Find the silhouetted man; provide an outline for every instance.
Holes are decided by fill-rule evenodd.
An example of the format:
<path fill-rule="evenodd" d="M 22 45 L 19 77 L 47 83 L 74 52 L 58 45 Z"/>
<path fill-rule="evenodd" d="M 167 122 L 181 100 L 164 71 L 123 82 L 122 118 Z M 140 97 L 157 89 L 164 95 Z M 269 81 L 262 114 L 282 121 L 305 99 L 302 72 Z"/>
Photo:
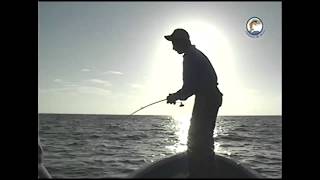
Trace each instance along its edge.
<path fill-rule="evenodd" d="M 189 177 L 210 177 L 210 172 L 213 172 L 212 164 L 214 157 L 214 145 L 213 132 L 215 125 L 217 115 L 219 108 L 222 104 L 222 94 L 217 87 L 217 75 L 208 58 L 190 42 L 189 36 L 188 32 L 183 29 L 177 29 L 170 35 L 164 36 L 167 40 L 172 42 L 173 48 L 176 52 L 180 54 L 184 53 L 183 58 L 183 87 L 175 93 L 171 94 L 167 97 L 167 103 L 175 104 L 176 100 L 185 100 L 195 94 L 195 100 L 188 135 L 188 148 L 187 152 L 188 156 L 189 172 Z"/>

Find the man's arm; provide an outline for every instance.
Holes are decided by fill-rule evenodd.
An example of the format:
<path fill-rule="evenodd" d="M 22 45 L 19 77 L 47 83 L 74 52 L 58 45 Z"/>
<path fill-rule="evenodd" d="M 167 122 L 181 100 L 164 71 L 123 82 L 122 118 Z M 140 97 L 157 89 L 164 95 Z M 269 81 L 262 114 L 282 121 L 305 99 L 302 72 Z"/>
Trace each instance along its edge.
<path fill-rule="evenodd" d="M 197 86 L 198 68 L 195 60 L 193 59 L 185 59 L 183 63 L 183 85 L 181 89 L 177 91 L 174 95 L 178 100 L 185 100 L 187 99 L 195 93 Z"/>

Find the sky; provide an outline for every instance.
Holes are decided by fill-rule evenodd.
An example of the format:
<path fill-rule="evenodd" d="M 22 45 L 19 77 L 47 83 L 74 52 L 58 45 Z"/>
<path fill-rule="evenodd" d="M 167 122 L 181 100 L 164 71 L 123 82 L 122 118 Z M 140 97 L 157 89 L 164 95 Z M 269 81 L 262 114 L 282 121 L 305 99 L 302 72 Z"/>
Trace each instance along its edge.
<path fill-rule="evenodd" d="M 218 115 L 282 115 L 282 15 L 281 2 L 170 2 L 38 2 L 38 113 L 104 114 L 130 114 L 141 107 L 156 101 L 166 98 L 169 93 L 174 93 L 182 87 L 182 67 L 183 57 L 172 50 L 172 43 L 168 41 L 163 37 L 172 33 L 175 28 L 183 28 L 189 32 L 191 42 L 209 58 L 218 76 L 218 86 L 223 94 L 223 102 Z M 136 114 L 190 116 L 192 111 L 194 95 L 187 100 L 183 102 L 185 106 L 171 105 L 164 102 L 151 106 Z M 264 32 L 261 37 L 255 38 L 249 37 L 246 31 L 246 23 L 252 16 L 262 19 Z"/>

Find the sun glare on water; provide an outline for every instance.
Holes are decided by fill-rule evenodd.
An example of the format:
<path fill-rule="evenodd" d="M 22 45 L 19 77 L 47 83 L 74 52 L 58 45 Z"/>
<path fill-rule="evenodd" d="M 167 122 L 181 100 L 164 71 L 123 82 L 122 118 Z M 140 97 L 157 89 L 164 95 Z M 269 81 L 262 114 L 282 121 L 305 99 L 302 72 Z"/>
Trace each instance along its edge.
<path fill-rule="evenodd" d="M 190 124 L 190 116 L 183 116 L 175 115 L 177 116 L 173 116 L 174 122 L 176 129 L 175 133 L 178 138 L 178 139 L 177 143 L 171 146 L 167 146 L 167 148 L 176 153 L 183 152 L 187 150 L 187 144 L 188 132 Z"/>
<path fill-rule="evenodd" d="M 178 153 L 183 152 L 187 150 L 188 132 L 190 124 L 190 120 L 191 116 L 185 115 L 186 116 L 180 115 L 174 115 L 173 117 L 175 129 L 176 129 L 175 134 L 176 135 L 178 139 L 176 143 L 173 145 L 167 146 L 165 147 L 174 153 Z M 219 154 L 224 154 L 230 156 L 231 154 L 231 152 L 223 147 L 219 146 L 221 145 L 220 142 L 215 141 L 214 144 L 214 151 Z M 214 131 L 213 137 L 216 139 L 220 131 L 218 124 L 216 124 L 216 127 Z"/>

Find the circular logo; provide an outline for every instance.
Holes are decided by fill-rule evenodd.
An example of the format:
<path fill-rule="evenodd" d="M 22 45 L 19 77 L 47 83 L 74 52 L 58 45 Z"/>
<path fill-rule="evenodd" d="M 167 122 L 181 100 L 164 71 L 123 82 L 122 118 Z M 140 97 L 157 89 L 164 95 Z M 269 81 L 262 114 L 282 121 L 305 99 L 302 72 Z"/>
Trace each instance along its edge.
<path fill-rule="evenodd" d="M 255 38 L 259 37 L 263 34 L 264 30 L 264 26 L 262 20 L 257 17 L 253 17 L 251 18 L 247 21 L 246 26 L 247 34 L 251 37 Z"/>

